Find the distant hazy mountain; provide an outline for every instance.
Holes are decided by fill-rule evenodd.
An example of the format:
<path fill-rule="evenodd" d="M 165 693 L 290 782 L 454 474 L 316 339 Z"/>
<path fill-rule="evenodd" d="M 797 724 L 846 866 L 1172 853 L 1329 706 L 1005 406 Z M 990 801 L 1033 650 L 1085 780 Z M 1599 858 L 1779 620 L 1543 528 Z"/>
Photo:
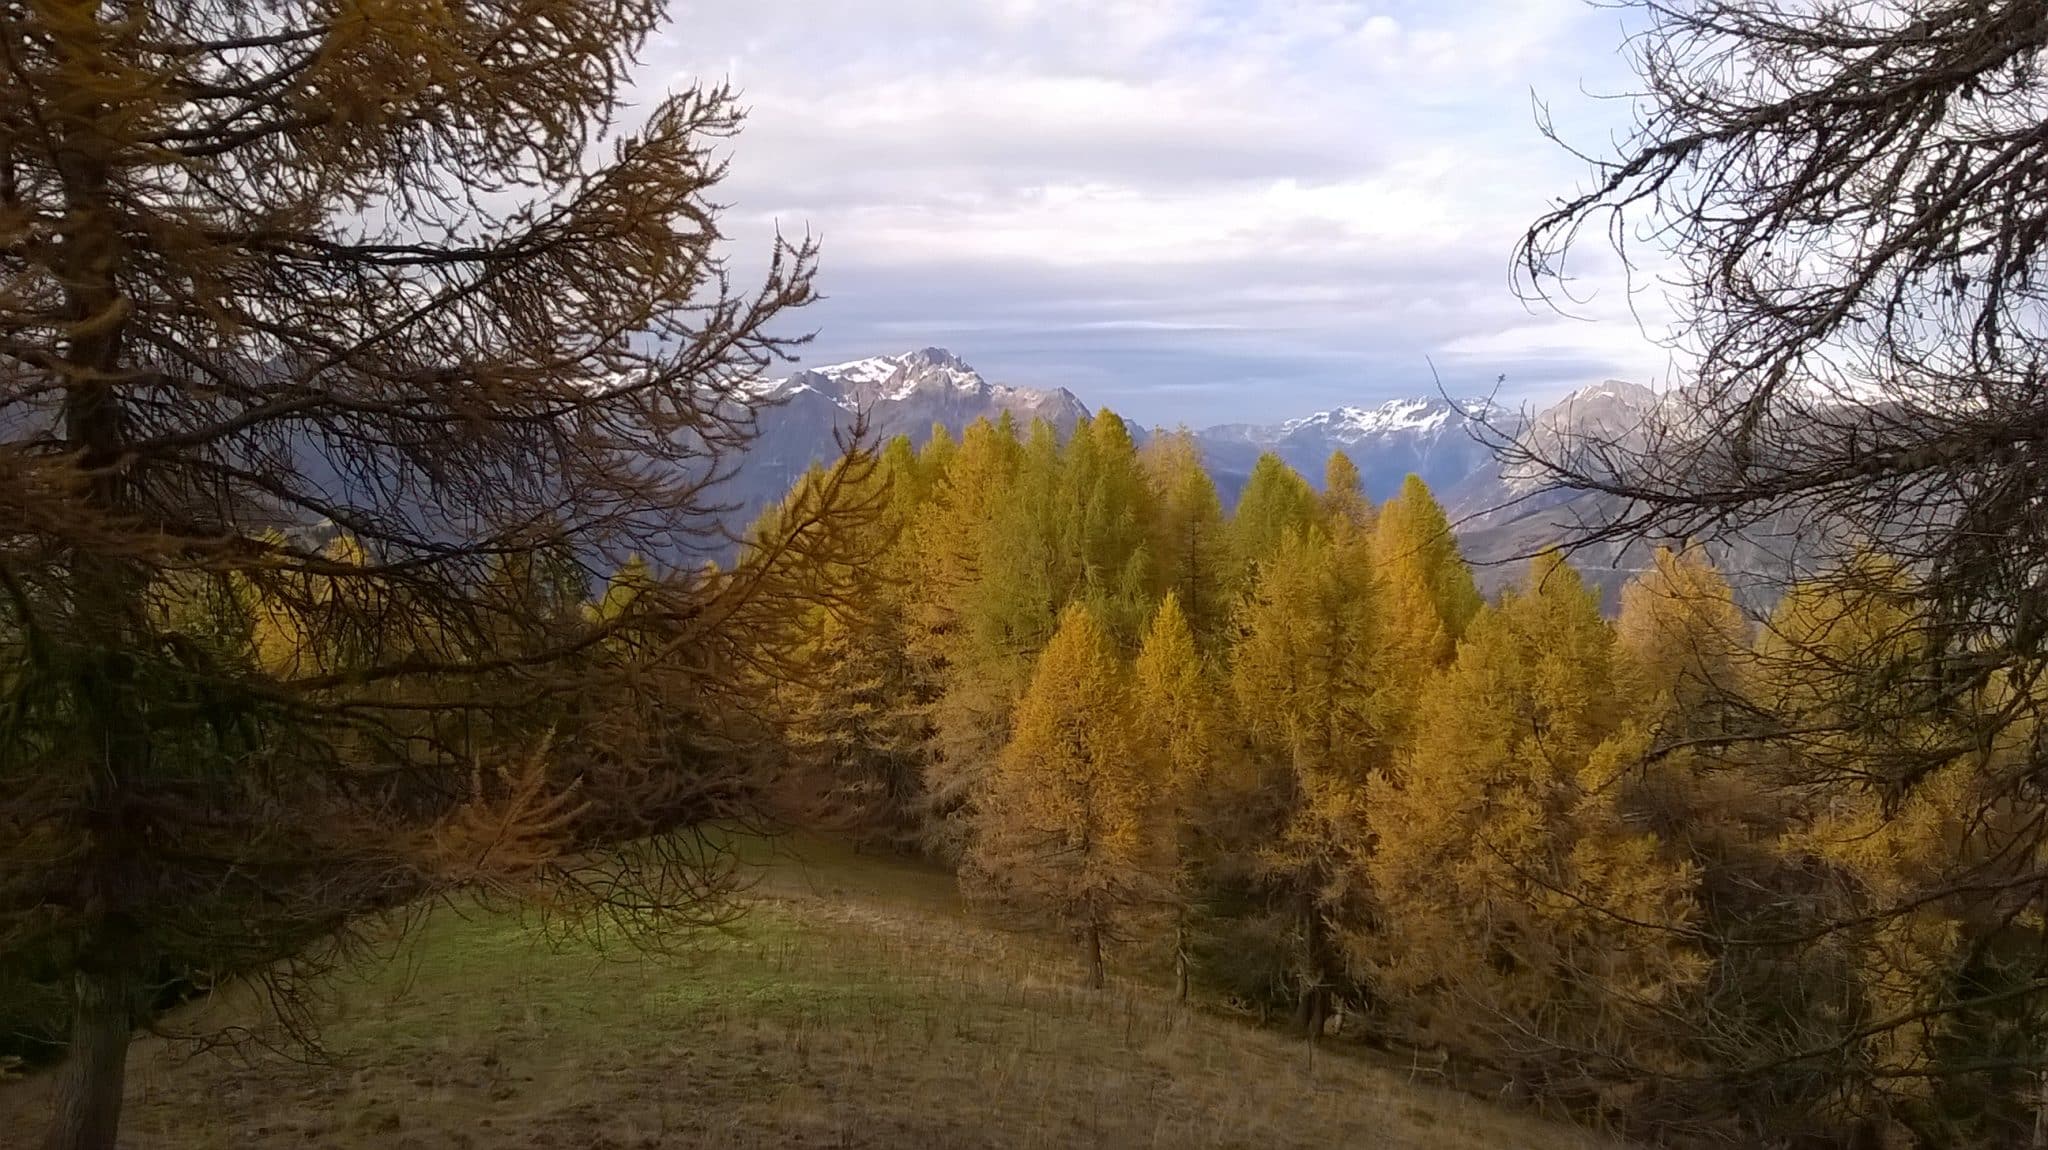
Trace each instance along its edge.
<path fill-rule="evenodd" d="M 1091 412 L 1066 388 L 1038 389 L 993 385 L 962 360 L 942 348 L 929 349 L 809 369 L 784 379 L 763 382 L 759 391 L 775 403 L 759 412 L 759 433 L 727 498 L 754 512 L 777 501 L 813 462 L 832 458 L 838 452 L 836 436 L 851 427 L 858 413 L 866 411 L 872 430 L 882 439 L 904 433 L 921 446 L 938 424 L 957 434 L 976 419 L 1012 412 L 1021 427 L 1040 417 L 1066 432 Z"/>
<path fill-rule="evenodd" d="M 1542 475 L 1488 461 L 1456 485 L 1440 491 L 1467 558 L 1474 563 L 1481 585 L 1491 593 L 1521 577 L 1528 556 L 1561 542 L 1581 538 L 1589 528 L 1618 520 L 1628 508 L 1615 497 L 1598 493 L 1555 490 Z M 1543 458 L 1569 457 L 1575 442 L 1591 440 L 1642 450 L 1651 421 L 1668 415 L 1663 406 L 1675 401 L 1639 385 L 1609 380 L 1575 392 L 1531 418 L 1517 438 Z M 1765 609 L 1775 602 L 1790 575 L 1816 565 L 1826 545 L 1807 516 L 1787 511 L 1743 531 L 1699 542 L 1748 608 Z M 1617 609 L 1620 588 L 1650 565 L 1656 540 L 1626 544 L 1600 543 L 1573 549 L 1571 559 L 1588 581 L 1601 589 L 1608 610 Z M 1688 541 L 1666 540 L 1676 547 Z"/>
<path fill-rule="evenodd" d="M 1342 450 L 1358 465 L 1367 495 L 1377 501 L 1392 497 L 1408 474 L 1420 475 L 1434 490 L 1444 490 L 1491 463 L 1493 454 L 1474 437 L 1474 420 L 1514 420 L 1514 416 L 1481 399 L 1455 402 L 1434 398 L 1393 400 L 1373 409 L 1347 406 L 1274 425 L 1231 424 L 1198 431 L 1196 435 L 1227 507 L 1234 503 L 1261 452 L 1272 451 L 1319 486 L 1330 455 Z"/>

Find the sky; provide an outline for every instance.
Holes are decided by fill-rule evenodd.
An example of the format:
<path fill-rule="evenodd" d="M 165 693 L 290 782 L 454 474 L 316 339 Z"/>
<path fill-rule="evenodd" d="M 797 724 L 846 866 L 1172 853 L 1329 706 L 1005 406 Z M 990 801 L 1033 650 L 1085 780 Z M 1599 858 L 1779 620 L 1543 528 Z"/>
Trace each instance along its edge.
<path fill-rule="evenodd" d="M 929 346 L 949 347 L 997 383 L 1070 387 L 1084 400 L 1154 424 L 1272 421 L 1334 407 L 1437 392 L 1536 403 L 1608 377 L 1655 384 L 1669 371 L 1654 275 L 1630 283 L 1613 260 L 1588 259 L 1567 314 L 1516 297 L 1508 270 L 1514 241 L 1550 201 L 1585 184 L 1587 166 L 1538 132 L 1536 101 L 1547 105 L 1572 144 L 1602 152 L 1631 114 L 1620 16 L 1580 0 L 675 0 L 673 24 L 643 52 L 642 98 L 700 81 L 733 80 L 751 112 L 730 153 L 726 226 L 740 252 L 759 251 L 776 228 L 821 239 L 821 300 L 796 323 L 817 336 L 801 356 L 808 366 Z"/>

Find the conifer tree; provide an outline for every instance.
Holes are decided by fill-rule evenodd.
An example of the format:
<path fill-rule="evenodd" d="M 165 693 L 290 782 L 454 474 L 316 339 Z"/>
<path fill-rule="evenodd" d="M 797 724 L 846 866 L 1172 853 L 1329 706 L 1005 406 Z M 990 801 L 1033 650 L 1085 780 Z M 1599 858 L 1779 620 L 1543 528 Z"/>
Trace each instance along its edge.
<path fill-rule="evenodd" d="M 1151 489 L 1151 503 L 1154 509 L 1152 541 L 1159 587 L 1176 598 L 1199 646 L 1207 653 L 1220 653 L 1225 640 L 1236 589 L 1229 531 L 1213 481 L 1208 474 L 1193 436 L 1184 430 L 1156 435 L 1145 449 L 1142 460 Z"/>
<path fill-rule="evenodd" d="M 928 736 L 913 695 L 916 687 L 893 612 L 842 612 L 817 608 L 804 628 L 808 636 L 800 653 L 811 674 L 784 687 L 781 698 L 783 731 L 792 761 L 816 807 L 804 813 L 860 836 L 895 843 L 914 838 L 922 814 L 923 754 Z"/>
<path fill-rule="evenodd" d="M 1356 465 L 1346 453 L 1333 452 L 1326 464 L 1320 510 L 1324 521 L 1334 531 L 1339 529 L 1366 530 L 1372 526 L 1373 510 L 1363 490 L 1361 476 Z"/>
<path fill-rule="evenodd" d="M 282 958 L 400 901 L 483 884 L 551 884 L 569 902 L 579 870 L 538 849 L 504 857 L 463 836 L 494 815 L 530 821 L 559 852 L 595 850 L 630 821 L 638 843 L 704 814 L 683 778 L 707 761 L 629 764 L 598 736 L 490 750 L 481 763 L 440 740 L 465 715 L 515 716 L 570 693 L 617 702 L 662 680 L 731 702 L 727 660 L 746 640 L 726 629 L 789 594 L 779 557 L 746 571 L 704 572 L 697 561 L 726 542 L 716 489 L 753 433 L 751 382 L 791 346 L 774 321 L 812 298 L 813 249 L 776 242 L 755 286 L 733 281 L 715 191 L 740 114 L 729 90 L 702 86 L 625 105 L 634 58 L 670 15 L 656 0 L 438 4 L 188 0 L 180 3 L 11 5 L 0 107 L 5 166 L 0 252 L 0 538 L 0 676 L 10 687 L 0 731 L 0 826 L 35 831 L 0 834 L 0 935 L 29 923 L 60 961 L 74 1022 L 47 1147 L 102 1150 L 116 1141 L 129 1034 L 159 1006 L 149 984 L 165 966 L 211 978 L 262 977 Z M 665 666 L 595 685 L 609 622 L 512 659 L 486 649 L 507 599 L 492 574 L 503 557 L 542 551 L 575 556 L 592 582 L 627 553 L 661 559 L 662 576 L 640 605 Z M 151 600 L 170 581 L 243 589 L 356 645 L 361 659 L 336 672 L 210 649 L 170 630 Z M 615 872 L 667 885 L 588 905 L 685 910 L 703 889 L 677 865 Z M 324 553 L 335 532 L 363 549 L 346 563 Z M 791 528 L 821 539 L 826 515 L 804 515 Z M 534 788 L 566 805 L 541 818 Z"/>
<path fill-rule="evenodd" d="M 1070 460 L 1084 460 L 1091 469 L 1095 451 L 1092 425 L 1083 422 L 1064 446 L 1056 429 L 1046 420 L 1035 420 L 1021 449 L 1014 479 L 1007 496 L 982 526 L 980 578 L 967 597 L 967 627 L 986 649 L 1026 662 L 1049 641 L 1064 606 L 1083 590 L 1087 575 L 1081 508 L 1071 477 Z"/>
<path fill-rule="evenodd" d="M 1393 775 L 1373 781 L 1369 810 L 1376 842 L 1369 869 L 1382 908 L 1382 934 L 1363 941 L 1389 991 L 1443 1040 L 1531 1075 L 1563 1075 L 1575 1090 L 1595 1086 L 1588 1065 L 1649 1029 L 1651 1019 L 1692 991 L 1703 977 L 1706 962 L 1682 941 L 1694 914 L 1692 869 L 1664 859 L 1654 838 L 1628 828 L 1612 800 L 1616 779 L 1638 761 L 1648 742 L 1616 709 L 1611 633 L 1591 592 L 1559 557 L 1537 559 L 1524 587 L 1473 620 L 1453 666 L 1430 681 L 1419 700 L 1414 745 Z M 1651 1062 L 1657 1053 L 1631 1043 L 1626 1055 Z"/>
<path fill-rule="evenodd" d="M 1408 739 L 1419 691 L 1434 672 L 1450 664 L 1461 633 L 1481 604 L 1471 572 L 1461 557 L 1444 512 L 1420 477 L 1408 476 L 1399 493 L 1382 508 L 1372 529 L 1372 553 L 1385 585 L 1387 625 L 1391 657 L 1399 669 L 1392 676 L 1390 709 L 1401 740 Z"/>
<path fill-rule="evenodd" d="M 1426 594 L 1428 605 L 1447 642 L 1453 645 L 1482 604 L 1470 570 L 1461 556 L 1446 513 L 1423 481 L 1412 474 L 1405 479 L 1400 492 L 1381 509 L 1374 530 L 1374 554 L 1392 582 L 1409 585 Z"/>
<path fill-rule="evenodd" d="M 997 519 L 1015 504 L 1022 450 L 1007 424 L 978 420 L 966 429 L 958 448 L 950 451 L 930 501 L 920 508 L 911 529 L 916 560 L 907 622 L 908 643 L 919 673 L 937 694 L 930 711 L 931 743 L 926 755 L 925 790 L 932 844 L 943 853 L 957 853 L 964 839 L 969 800 L 982 771 L 1007 739 L 1010 710 L 1024 681 L 1016 653 L 988 623 L 987 582 L 991 552 L 1001 543 Z M 934 438 L 925 455 L 941 454 L 933 445 L 945 442 Z"/>
<path fill-rule="evenodd" d="M 1080 592 L 1087 595 L 1124 650 L 1135 650 L 1151 614 L 1157 582 L 1151 544 L 1154 516 L 1149 485 L 1128 427 L 1115 413 L 1104 408 L 1071 436 L 1064 461 L 1059 516 L 1073 526 L 1059 534 L 1072 537 L 1080 565 Z"/>
<path fill-rule="evenodd" d="M 1367 845 L 1366 782 L 1390 764 L 1392 715 L 1387 711 L 1388 659 L 1381 589 L 1363 537 L 1347 531 L 1334 539 L 1318 528 L 1287 531 L 1273 555 L 1260 564 L 1252 589 L 1240 605 L 1236 625 L 1241 637 L 1232 653 L 1231 684 L 1240 723 L 1250 735 L 1265 782 L 1261 789 L 1276 806 L 1266 839 L 1255 847 L 1262 872 L 1288 925 L 1291 942 L 1289 980 L 1303 1024 L 1312 1036 L 1320 1033 L 1343 972 L 1341 936 L 1358 925 L 1366 909 L 1362 859 Z"/>
<path fill-rule="evenodd" d="M 2039 1059 L 2041 1011 L 2029 992 L 2048 958 L 2037 925 L 2020 925 L 2041 898 L 2026 848 L 2048 808 L 2033 791 L 2013 788 L 2039 736 L 2022 715 L 2025 689 L 2001 675 L 1975 687 L 1945 680 L 1925 655 L 1934 634 L 1916 576 L 1880 556 L 1863 554 L 1848 572 L 1827 572 L 1793 587 L 1759 636 L 1754 691 L 1781 733 L 1750 748 L 1777 793 L 1807 814 L 1778 843 L 1791 868 L 1829 879 L 1802 906 L 1811 917 L 1783 933 L 1798 941 L 1782 953 L 1788 964 L 1829 970 L 1836 980 L 1819 988 L 1802 1045 L 1826 1053 L 1800 1060 L 1850 1099 L 1850 1113 L 1906 1122 L 1960 1145 L 2014 1140 L 2033 1130 L 2040 1101 L 2030 1077 L 1997 1070 Z M 1771 1057 L 1755 1048 L 1734 1055 L 1742 1063 Z"/>
<path fill-rule="evenodd" d="M 1317 521 L 1320 509 L 1316 494 L 1304 479 L 1275 454 L 1268 452 L 1260 456 L 1241 494 L 1231 522 L 1232 554 L 1236 581 L 1248 584 L 1259 562 L 1275 554 L 1290 531 L 1304 531 Z"/>
<path fill-rule="evenodd" d="M 1650 569 L 1624 586 L 1616 629 L 1618 651 L 1625 663 L 1638 710 L 1655 721 L 1678 724 L 1677 733 L 1690 733 L 1716 710 L 1722 698 L 1739 692 L 1740 662 L 1748 645 L 1746 625 L 1728 584 L 1696 547 L 1677 552 L 1661 547 L 1654 552 Z"/>
<path fill-rule="evenodd" d="M 1169 592 L 1160 604 L 1133 666 L 1134 727 L 1159 792 L 1164 819 L 1162 853 L 1166 854 L 1175 921 L 1174 954 L 1178 997 L 1185 1001 L 1189 990 L 1189 906 L 1204 805 L 1211 799 L 1224 734 L 1219 685 L 1210 673 L 1175 593 Z"/>
<path fill-rule="evenodd" d="M 945 423 L 934 423 L 922 448 L 918 449 L 918 461 L 925 490 L 920 502 L 927 501 L 947 474 L 953 458 L 961 446 Z"/>
<path fill-rule="evenodd" d="M 924 812 L 922 772 L 934 686 L 910 651 L 908 603 L 916 558 L 910 528 L 932 493 L 932 482 L 906 437 L 897 436 L 885 447 L 878 467 L 860 484 L 859 499 L 876 506 L 877 513 L 859 528 L 867 537 L 856 553 L 863 561 L 842 571 L 821 573 L 826 582 L 849 590 L 832 603 L 815 605 L 787 623 L 794 636 L 794 657 L 807 673 L 764 685 L 777 707 L 776 718 L 788 753 L 786 794 L 809 804 L 803 815 L 861 836 L 901 843 L 914 837 Z"/>
<path fill-rule="evenodd" d="M 1160 901 L 1162 887 L 1157 782 L 1147 770 L 1133 731 L 1129 681 L 1112 636 L 1084 603 L 1074 603 L 1062 613 L 1060 627 L 1042 655 L 1017 710 L 1013 734 L 999 756 L 975 806 L 977 828 L 964 876 L 970 895 L 1025 917 L 1058 926 L 1082 943 L 1090 987 L 1101 988 L 1105 977 L 1104 945 L 1132 932 L 1134 919 Z"/>

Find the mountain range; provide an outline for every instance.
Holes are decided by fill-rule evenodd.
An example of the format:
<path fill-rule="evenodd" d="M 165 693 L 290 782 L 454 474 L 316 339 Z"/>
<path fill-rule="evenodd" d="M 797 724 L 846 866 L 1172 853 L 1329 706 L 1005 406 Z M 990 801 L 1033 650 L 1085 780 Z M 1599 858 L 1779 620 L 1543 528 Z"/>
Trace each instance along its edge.
<path fill-rule="evenodd" d="M 1067 388 L 1042 389 L 994 384 L 949 350 L 931 348 L 813 368 L 759 385 L 759 393 L 775 402 L 760 414 L 760 435 L 747 459 L 748 485 L 775 498 L 812 462 L 835 453 L 835 436 L 862 410 L 880 437 L 906 433 L 920 446 L 939 424 L 956 434 L 974 419 L 1011 413 L 1021 425 L 1043 417 L 1064 433 L 1093 412 Z M 1485 467 L 1492 453 L 1473 438 L 1474 420 L 1516 417 L 1484 400 L 1453 402 L 1433 397 L 1390 401 L 1373 409 L 1349 406 L 1271 425 L 1229 424 L 1193 430 L 1226 506 L 1234 503 L 1260 454 L 1271 450 L 1318 484 L 1331 453 L 1345 450 L 1359 466 L 1368 496 L 1389 498 L 1408 474 L 1415 473 L 1440 490 Z M 1140 439 L 1149 432 L 1133 427 Z"/>
<path fill-rule="evenodd" d="M 1271 451 L 1319 486 L 1330 455 L 1341 450 L 1358 466 L 1366 494 L 1376 501 L 1390 498 L 1410 473 L 1422 477 L 1444 504 L 1482 584 L 1491 591 L 1519 577 L 1525 557 L 1562 540 L 1606 510 L 1597 495 L 1549 490 L 1541 478 L 1504 468 L 1489 445 L 1508 435 L 1541 444 L 1588 433 L 1624 437 L 1656 409 L 1660 395 L 1639 385 L 1609 379 L 1579 390 L 1533 413 L 1508 409 L 1484 399 L 1406 398 L 1371 407 L 1345 406 L 1273 424 L 1229 424 L 1191 430 L 1227 508 L 1234 505 L 1259 455 Z M 730 494 L 749 511 L 774 503 L 812 463 L 838 454 L 838 437 L 862 411 L 881 438 L 904 433 L 921 445 L 940 424 L 957 435 L 969 422 L 1011 413 L 1021 425 L 1042 417 L 1064 432 L 1092 413 L 1079 397 L 1064 387 L 1034 388 L 993 384 L 954 353 L 939 347 L 818 367 L 757 385 L 759 394 L 772 401 L 758 413 L 758 434 Z M 1740 539 L 1714 542 L 1709 548 L 1725 571 L 1739 572 L 1738 592 L 1759 603 L 1785 567 L 1770 547 Z M 1648 547 L 1603 545 L 1574 552 L 1573 560 L 1613 608 L 1621 584 L 1648 564 Z"/>

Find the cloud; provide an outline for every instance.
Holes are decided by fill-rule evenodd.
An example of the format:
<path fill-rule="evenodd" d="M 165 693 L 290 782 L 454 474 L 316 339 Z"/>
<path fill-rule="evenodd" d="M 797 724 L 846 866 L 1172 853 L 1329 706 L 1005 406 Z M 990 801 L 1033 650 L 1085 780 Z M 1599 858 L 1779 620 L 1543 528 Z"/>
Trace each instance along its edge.
<path fill-rule="evenodd" d="M 1610 374 L 1641 379 L 1663 370 L 1664 355 L 1635 324 L 1618 280 L 1571 320 L 1528 309 L 1509 289 L 1508 260 L 1515 237 L 1546 204 L 1584 179 L 1582 167 L 1536 132 L 1531 92 L 1552 100 L 1597 134 L 1628 109 L 1583 98 L 1580 88 L 1623 88 L 1613 17 L 1576 0 L 838 0 L 757 0 L 747 5 L 678 0 L 675 25 L 643 55 L 646 91 L 730 75 L 753 111 L 732 152 L 730 231 L 743 251 L 778 227 L 822 236 L 824 301 L 802 319 L 818 331 L 811 362 L 939 342 L 1013 383 L 1065 384 L 1149 422 L 1259 418 L 1425 390 L 1488 391 L 1499 376 L 1529 396 Z"/>

